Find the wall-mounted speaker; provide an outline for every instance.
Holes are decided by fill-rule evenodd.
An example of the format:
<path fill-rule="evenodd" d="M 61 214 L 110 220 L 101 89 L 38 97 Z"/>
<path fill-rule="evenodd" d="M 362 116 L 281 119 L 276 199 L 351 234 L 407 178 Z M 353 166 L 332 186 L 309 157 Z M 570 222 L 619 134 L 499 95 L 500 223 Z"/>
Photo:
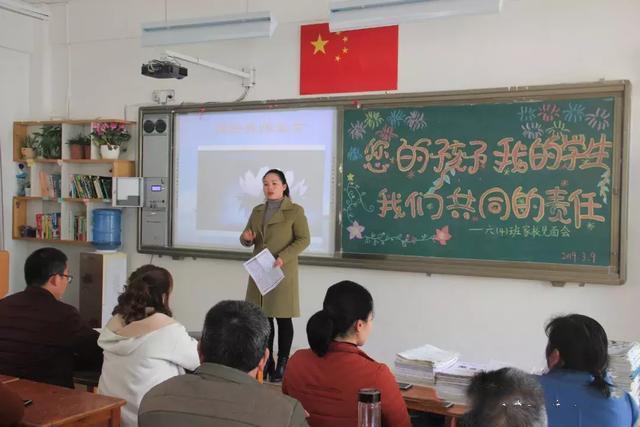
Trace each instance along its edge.
<path fill-rule="evenodd" d="M 145 118 L 143 122 L 143 133 L 146 135 L 162 135 L 166 134 L 168 127 L 167 122 L 165 118 L 161 118 L 153 119 Z"/>

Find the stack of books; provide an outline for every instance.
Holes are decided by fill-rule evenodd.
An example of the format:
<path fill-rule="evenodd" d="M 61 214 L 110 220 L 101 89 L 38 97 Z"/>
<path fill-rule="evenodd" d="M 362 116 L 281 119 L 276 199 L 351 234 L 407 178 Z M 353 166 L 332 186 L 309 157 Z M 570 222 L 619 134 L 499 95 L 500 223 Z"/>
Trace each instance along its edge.
<path fill-rule="evenodd" d="M 40 213 L 36 214 L 36 237 L 40 239 L 60 239 L 60 228 L 61 224 L 60 220 L 61 214 L 58 212 L 54 213 L 47 213 L 49 214 Z"/>
<path fill-rule="evenodd" d="M 441 399 L 455 403 L 464 405 L 468 404 L 467 399 L 466 392 L 473 376 L 480 372 L 487 370 L 485 366 L 460 361 L 451 366 L 436 371 L 436 390 L 437 394 Z"/>
<path fill-rule="evenodd" d="M 59 198 L 61 195 L 61 174 L 48 174 L 42 171 L 39 173 L 40 187 L 40 192 L 42 197 L 49 198 Z"/>
<path fill-rule="evenodd" d="M 107 177 L 88 175 L 71 175 L 70 180 L 70 197 L 74 198 L 89 199 L 111 199 L 112 195 L 112 177 Z"/>
<path fill-rule="evenodd" d="M 87 219 L 86 215 L 73 215 L 71 218 L 72 223 L 71 224 L 71 228 L 73 231 L 73 239 L 79 241 L 87 241 Z"/>
<path fill-rule="evenodd" d="M 444 350 L 434 346 L 427 344 L 421 347 L 405 351 L 397 354 L 395 361 L 395 372 L 397 380 L 401 382 L 405 382 L 418 385 L 431 386 L 435 385 L 435 371 L 452 366 L 457 362 L 459 355 L 456 353 Z"/>
<path fill-rule="evenodd" d="M 620 389 L 629 392 L 636 401 L 640 401 L 640 344 L 637 342 L 615 341 L 609 341 L 608 351 L 610 360 L 609 367 L 609 371 L 615 385 Z"/>

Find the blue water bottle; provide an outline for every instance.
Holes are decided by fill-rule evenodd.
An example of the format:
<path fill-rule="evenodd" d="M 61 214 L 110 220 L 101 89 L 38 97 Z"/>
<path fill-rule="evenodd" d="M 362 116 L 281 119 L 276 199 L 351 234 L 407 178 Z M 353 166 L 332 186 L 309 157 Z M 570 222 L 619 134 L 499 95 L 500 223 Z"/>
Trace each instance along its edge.
<path fill-rule="evenodd" d="M 121 245 L 121 216 L 122 212 L 118 209 L 95 209 L 93 212 L 93 239 L 92 244 L 99 250 L 117 250 Z"/>

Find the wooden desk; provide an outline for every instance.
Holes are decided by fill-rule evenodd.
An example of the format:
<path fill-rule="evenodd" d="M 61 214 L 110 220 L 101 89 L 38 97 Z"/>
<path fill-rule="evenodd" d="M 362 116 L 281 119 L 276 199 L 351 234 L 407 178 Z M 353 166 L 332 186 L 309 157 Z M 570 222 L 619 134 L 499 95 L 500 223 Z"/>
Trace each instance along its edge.
<path fill-rule="evenodd" d="M 19 378 L 11 376 L 0 374 L 0 383 L 5 384 L 20 380 L 19 379 Z"/>
<path fill-rule="evenodd" d="M 73 371 L 73 381 L 75 385 L 79 384 L 85 386 L 87 391 L 93 393 L 97 392 L 97 389 L 101 372 L 99 371 Z"/>
<path fill-rule="evenodd" d="M 120 427 L 120 409 L 126 402 L 122 399 L 98 395 L 86 392 L 21 379 L 6 384 L 7 388 L 16 393 L 23 399 L 30 399 L 34 402 L 25 408 L 25 414 L 20 426 L 89 426 L 96 427 L 101 426 Z"/>
<path fill-rule="evenodd" d="M 434 388 L 414 385 L 412 388 L 406 391 L 401 391 L 408 409 L 428 413 L 442 415 L 445 417 L 445 427 L 457 427 L 457 418 L 463 415 L 467 409 L 465 405 L 455 405 L 449 408 L 443 407 L 443 400 L 438 397 Z M 265 382 L 264 384 L 280 392 L 282 391 L 281 383 L 277 383 Z"/>
<path fill-rule="evenodd" d="M 411 389 L 405 391 L 401 391 L 408 409 L 429 413 L 443 415 L 445 418 L 445 427 L 457 427 L 457 418 L 463 415 L 466 411 L 466 406 L 457 404 L 449 408 L 443 407 L 443 401 L 438 397 L 434 388 L 414 385 Z"/>

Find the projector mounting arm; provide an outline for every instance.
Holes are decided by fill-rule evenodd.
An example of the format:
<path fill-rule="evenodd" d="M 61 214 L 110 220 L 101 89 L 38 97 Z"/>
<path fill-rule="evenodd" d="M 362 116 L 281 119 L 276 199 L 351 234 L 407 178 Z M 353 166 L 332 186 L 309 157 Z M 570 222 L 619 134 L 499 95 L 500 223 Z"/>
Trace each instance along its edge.
<path fill-rule="evenodd" d="M 242 86 L 248 89 L 255 85 L 255 69 L 251 69 L 247 71 L 243 70 L 239 70 L 204 60 L 203 59 L 186 55 L 176 52 L 168 50 L 164 52 L 166 56 L 173 59 L 180 60 L 209 68 L 238 77 L 242 79 Z"/>

